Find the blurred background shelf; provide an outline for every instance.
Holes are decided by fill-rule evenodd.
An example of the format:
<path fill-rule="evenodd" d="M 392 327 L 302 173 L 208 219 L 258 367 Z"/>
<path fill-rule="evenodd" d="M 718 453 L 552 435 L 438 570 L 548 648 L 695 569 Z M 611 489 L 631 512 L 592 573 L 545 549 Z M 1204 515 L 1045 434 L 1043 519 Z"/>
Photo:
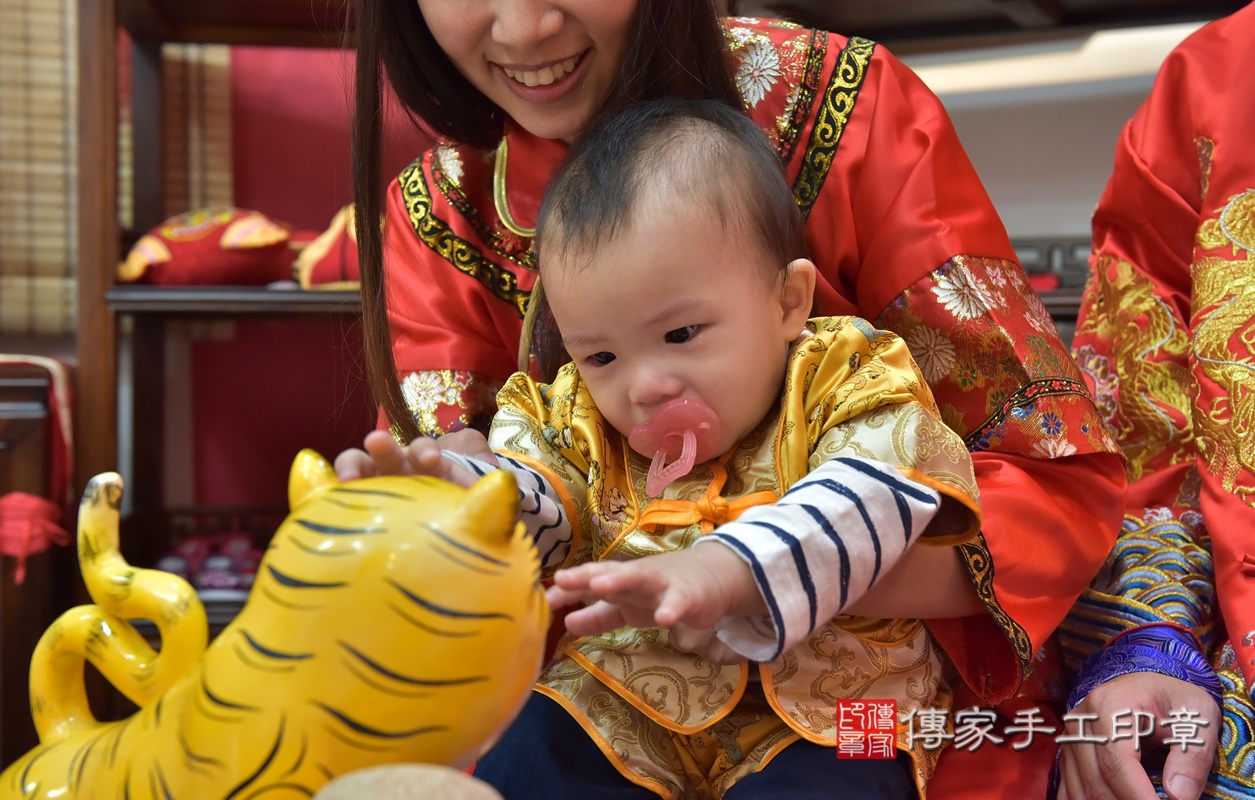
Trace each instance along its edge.
<path fill-rule="evenodd" d="M 345 0 L 211 0 L 207 3 L 188 0 L 118 0 L 118 20 L 136 38 L 170 42 L 333 47 L 342 45 L 350 3 Z"/>
<path fill-rule="evenodd" d="M 272 289 L 261 287 L 209 287 L 175 286 L 118 285 L 105 292 L 106 302 L 113 311 L 127 315 L 156 314 L 174 315 L 195 314 L 247 315 L 252 314 L 328 314 L 355 315 L 360 313 L 360 297 L 357 291 L 313 291 L 297 289 Z"/>

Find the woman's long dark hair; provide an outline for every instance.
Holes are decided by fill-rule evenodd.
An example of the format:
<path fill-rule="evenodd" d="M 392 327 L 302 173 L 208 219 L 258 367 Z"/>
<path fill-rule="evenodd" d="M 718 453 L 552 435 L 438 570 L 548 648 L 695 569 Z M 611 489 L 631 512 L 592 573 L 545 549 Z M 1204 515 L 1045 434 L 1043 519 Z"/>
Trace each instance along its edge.
<path fill-rule="evenodd" d="M 383 184 L 381 160 L 385 88 L 390 87 L 409 116 L 442 137 L 486 149 L 494 147 L 504 133 L 504 113 L 479 92 L 454 68 L 431 34 L 415 0 L 359 0 L 355 4 L 356 65 L 352 163 L 354 199 L 357 207 L 357 228 L 364 335 L 371 386 L 397 436 L 409 442 L 419 431 L 404 401 L 398 381 L 388 327 L 380 220 L 383 212 Z M 639 0 L 628 34 L 618 80 L 600 111 L 613 110 L 632 102 L 670 96 L 719 100 L 739 109 L 743 104 L 733 78 L 732 65 L 720 21 L 724 0 Z"/>

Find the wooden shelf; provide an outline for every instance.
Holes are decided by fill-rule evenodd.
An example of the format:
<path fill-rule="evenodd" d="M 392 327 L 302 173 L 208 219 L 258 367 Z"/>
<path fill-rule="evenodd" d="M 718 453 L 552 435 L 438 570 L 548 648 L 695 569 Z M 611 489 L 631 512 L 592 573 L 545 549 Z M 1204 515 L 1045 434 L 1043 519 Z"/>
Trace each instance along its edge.
<path fill-rule="evenodd" d="M 343 47 L 349 4 L 343 0 L 213 0 L 197 2 L 190 0 L 118 0 L 118 19 L 134 38 L 166 42 L 325 47 Z"/>
<path fill-rule="evenodd" d="M 106 301 L 111 310 L 119 314 L 180 315 L 278 315 L 321 314 L 356 315 L 360 313 L 359 292 L 348 290 L 325 291 L 292 289 L 269 289 L 261 287 L 211 287 L 120 285 L 105 291 Z"/>

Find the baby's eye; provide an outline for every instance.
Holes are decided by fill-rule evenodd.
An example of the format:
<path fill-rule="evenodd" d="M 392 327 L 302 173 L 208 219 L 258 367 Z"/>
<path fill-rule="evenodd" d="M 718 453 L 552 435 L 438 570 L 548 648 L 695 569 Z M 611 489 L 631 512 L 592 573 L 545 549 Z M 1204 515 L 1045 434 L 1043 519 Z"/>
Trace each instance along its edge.
<path fill-rule="evenodd" d="M 616 357 L 613 353 L 602 351 L 591 355 L 586 359 L 588 362 L 597 366 L 604 366 L 614 361 Z"/>
<path fill-rule="evenodd" d="M 688 341 L 698 332 L 699 325 L 689 325 L 684 327 L 675 329 L 665 334 L 665 342 L 672 344 L 680 344 Z"/>

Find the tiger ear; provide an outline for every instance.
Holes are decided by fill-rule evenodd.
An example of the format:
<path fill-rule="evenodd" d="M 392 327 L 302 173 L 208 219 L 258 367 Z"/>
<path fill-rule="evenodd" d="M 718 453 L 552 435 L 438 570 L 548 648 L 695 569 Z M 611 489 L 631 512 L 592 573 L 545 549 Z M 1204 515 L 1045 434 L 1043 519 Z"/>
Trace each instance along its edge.
<path fill-rule="evenodd" d="M 506 469 L 498 469 L 488 473 L 471 486 L 459 506 L 462 528 L 470 537 L 484 544 L 500 546 L 509 542 L 519 517 L 520 507 L 517 484 L 513 474 Z"/>
<path fill-rule="evenodd" d="M 292 465 L 289 476 L 288 496 L 290 511 L 295 509 L 339 484 L 332 465 L 322 456 L 312 449 L 305 448 L 298 453 Z"/>

